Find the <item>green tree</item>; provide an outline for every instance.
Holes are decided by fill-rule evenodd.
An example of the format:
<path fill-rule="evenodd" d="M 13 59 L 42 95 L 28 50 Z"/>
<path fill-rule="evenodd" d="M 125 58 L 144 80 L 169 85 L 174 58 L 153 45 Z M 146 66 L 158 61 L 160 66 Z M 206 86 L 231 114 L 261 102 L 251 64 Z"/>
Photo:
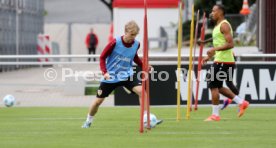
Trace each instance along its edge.
<path fill-rule="evenodd" d="M 225 6 L 226 12 L 228 14 L 238 14 L 242 8 L 243 2 L 243 0 L 221 0 L 223 5 Z M 213 6 L 215 5 L 217 0 L 195 0 L 195 10 L 197 10 L 199 9 L 206 12 L 208 14 L 210 14 Z M 256 0 L 249 0 L 249 5 L 255 4 Z"/>

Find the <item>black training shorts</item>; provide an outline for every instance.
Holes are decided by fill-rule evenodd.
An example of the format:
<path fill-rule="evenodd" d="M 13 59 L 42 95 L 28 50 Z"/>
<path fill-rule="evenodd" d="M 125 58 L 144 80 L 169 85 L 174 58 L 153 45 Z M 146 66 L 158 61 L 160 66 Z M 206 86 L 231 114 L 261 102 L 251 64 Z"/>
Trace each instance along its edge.
<path fill-rule="evenodd" d="M 208 83 L 209 88 L 221 88 L 223 86 L 223 82 L 224 80 L 229 81 L 233 81 L 233 76 L 235 65 L 235 64 L 216 63 L 215 63 L 211 66 L 209 77 L 208 75 L 208 78 L 206 78 Z"/>
<path fill-rule="evenodd" d="M 103 98 L 108 97 L 111 92 L 116 88 L 120 86 L 124 86 L 125 87 L 133 93 L 135 93 L 131 90 L 136 86 L 140 86 L 141 84 L 141 82 L 137 80 L 138 79 L 134 76 L 132 76 L 127 79 L 128 80 L 118 82 L 116 83 L 109 83 L 101 82 L 101 83 L 97 91 L 97 98 Z"/>

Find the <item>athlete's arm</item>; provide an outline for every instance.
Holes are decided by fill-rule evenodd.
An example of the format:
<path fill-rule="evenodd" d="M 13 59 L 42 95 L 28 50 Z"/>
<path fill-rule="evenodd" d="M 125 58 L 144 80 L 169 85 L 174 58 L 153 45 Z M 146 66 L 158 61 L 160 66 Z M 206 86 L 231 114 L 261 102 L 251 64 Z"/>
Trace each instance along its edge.
<path fill-rule="evenodd" d="M 134 58 L 134 62 L 140 67 L 142 67 L 142 61 L 139 57 L 138 54 L 138 50 L 140 47 L 140 43 L 139 46 L 138 46 L 136 54 Z"/>
<path fill-rule="evenodd" d="M 142 68 L 143 64 L 141 59 L 139 58 L 138 54 L 138 50 L 140 47 L 140 43 L 137 49 L 137 52 L 134 58 L 134 62 L 140 67 Z M 150 64 L 148 68 L 149 73 L 151 73 L 153 70 L 153 68 Z"/>
<path fill-rule="evenodd" d="M 223 34 L 226 41 L 226 43 L 222 46 L 216 47 L 217 52 L 218 51 L 227 50 L 233 48 L 234 46 L 233 38 L 231 33 L 231 29 L 229 25 L 230 24 L 224 23 L 221 25 L 220 31 L 221 29 L 222 34 Z"/>
<path fill-rule="evenodd" d="M 199 44 L 203 43 L 204 44 L 208 43 L 213 41 L 213 38 L 208 38 L 210 39 L 207 39 L 203 41 L 200 40 L 200 39 L 196 42 Z"/>
<path fill-rule="evenodd" d="M 208 43 L 213 41 L 213 38 L 210 38 L 206 40 L 205 39 L 204 43 Z"/>
<path fill-rule="evenodd" d="M 107 45 L 103 51 L 100 56 L 100 68 L 103 74 L 106 74 L 107 73 L 106 64 L 106 59 L 112 52 L 116 44 L 116 39 L 113 40 L 109 43 Z"/>

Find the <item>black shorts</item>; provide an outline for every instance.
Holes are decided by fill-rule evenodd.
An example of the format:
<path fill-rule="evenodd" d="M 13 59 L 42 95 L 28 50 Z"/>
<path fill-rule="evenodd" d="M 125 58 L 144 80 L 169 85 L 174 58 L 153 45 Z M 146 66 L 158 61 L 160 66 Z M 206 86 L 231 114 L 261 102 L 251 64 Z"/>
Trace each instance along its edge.
<path fill-rule="evenodd" d="M 235 65 L 235 64 L 216 63 L 215 63 L 211 66 L 211 67 L 210 71 L 209 76 L 206 77 L 206 79 L 208 83 L 208 87 L 211 88 L 219 88 L 223 87 L 223 82 L 224 80 L 229 81 L 233 81 L 233 76 Z"/>
<path fill-rule="evenodd" d="M 128 80 L 118 82 L 116 83 L 109 83 L 101 82 L 101 83 L 97 91 L 97 98 L 103 98 L 108 97 L 111 92 L 116 88 L 120 86 L 124 86 L 125 87 L 133 93 L 136 93 L 131 90 L 136 86 L 140 86 L 141 84 L 141 82 L 137 80 L 138 79 L 134 76 L 132 76 L 127 79 Z"/>

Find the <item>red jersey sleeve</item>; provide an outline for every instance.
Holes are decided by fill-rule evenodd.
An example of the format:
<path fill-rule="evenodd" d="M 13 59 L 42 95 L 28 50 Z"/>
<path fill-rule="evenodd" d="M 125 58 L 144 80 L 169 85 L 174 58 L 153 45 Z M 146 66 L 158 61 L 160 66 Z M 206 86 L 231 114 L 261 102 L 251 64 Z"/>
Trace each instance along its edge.
<path fill-rule="evenodd" d="M 140 48 L 140 44 L 139 42 L 139 46 L 138 46 L 136 54 L 134 58 L 134 62 L 140 67 L 142 67 L 142 60 L 139 58 L 138 53 L 138 49 Z"/>
<path fill-rule="evenodd" d="M 106 59 L 112 52 L 116 44 L 116 39 L 113 39 L 112 41 L 108 43 L 106 47 L 104 49 L 100 56 L 100 68 L 103 74 L 105 74 L 107 72 L 106 65 Z"/>

